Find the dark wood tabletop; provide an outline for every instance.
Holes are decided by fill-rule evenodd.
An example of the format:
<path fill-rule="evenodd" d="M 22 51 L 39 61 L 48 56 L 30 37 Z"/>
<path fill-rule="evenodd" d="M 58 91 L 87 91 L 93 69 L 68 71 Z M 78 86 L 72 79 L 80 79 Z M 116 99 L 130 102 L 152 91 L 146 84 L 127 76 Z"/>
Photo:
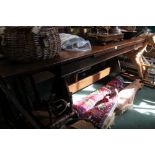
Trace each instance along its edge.
<path fill-rule="evenodd" d="M 24 75 L 26 74 L 33 73 L 50 69 L 52 67 L 54 67 L 58 65 L 64 65 L 69 62 L 72 62 L 76 60 L 84 58 L 93 56 L 96 57 L 101 57 L 99 56 L 111 52 L 109 53 L 114 52 L 119 50 L 124 49 L 131 46 L 133 47 L 134 45 L 143 44 L 145 40 L 144 38 L 138 37 L 137 38 L 129 39 L 130 40 L 125 40 L 113 43 L 110 43 L 106 45 L 100 46 L 94 46 L 92 47 L 92 51 L 88 52 L 75 52 L 65 51 L 61 51 L 58 56 L 57 56 L 53 59 L 46 61 L 42 61 L 26 64 L 17 63 L 9 61 L 10 60 L 4 59 L 0 60 L 0 77 L 2 78 L 6 78 L 14 76 Z M 120 52 L 119 54 L 121 54 Z"/>

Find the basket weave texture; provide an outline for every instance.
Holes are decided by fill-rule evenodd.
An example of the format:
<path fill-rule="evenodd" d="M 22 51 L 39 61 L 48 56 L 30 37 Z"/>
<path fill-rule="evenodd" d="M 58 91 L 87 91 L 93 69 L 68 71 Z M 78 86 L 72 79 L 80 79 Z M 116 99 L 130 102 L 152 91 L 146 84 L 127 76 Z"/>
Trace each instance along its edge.
<path fill-rule="evenodd" d="M 3 48 L 4 54 L 11 60 L 21 62 L 28 62 L 40 60 L 45 60 L 50 59 L 54 57 L 60 52 L 61 48 L 61 43 L 58 31 L 56 27 L 41 27 L 38 32 L 39 33 L 34 33 L 32 30 L 33 27 L 29 27 L 6 27 L 4 35 L 4 39 L 5 45 Z"/>

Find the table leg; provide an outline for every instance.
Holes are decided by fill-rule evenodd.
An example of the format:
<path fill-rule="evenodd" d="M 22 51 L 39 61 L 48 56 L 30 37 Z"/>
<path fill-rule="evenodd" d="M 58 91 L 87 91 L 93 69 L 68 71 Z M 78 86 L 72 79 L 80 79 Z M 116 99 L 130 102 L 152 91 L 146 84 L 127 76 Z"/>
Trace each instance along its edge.
<path fill-rule="evenodd" d="M 70 109 L 72 113 L 72 95 L 69 91 L 67 82 L 65 78 L 61 78 L 60 76 L 55 78 L 54 89 L 55 92 L 57 97 L 60 99 L 60 98 L 65 100 L 70 103 Z"/>

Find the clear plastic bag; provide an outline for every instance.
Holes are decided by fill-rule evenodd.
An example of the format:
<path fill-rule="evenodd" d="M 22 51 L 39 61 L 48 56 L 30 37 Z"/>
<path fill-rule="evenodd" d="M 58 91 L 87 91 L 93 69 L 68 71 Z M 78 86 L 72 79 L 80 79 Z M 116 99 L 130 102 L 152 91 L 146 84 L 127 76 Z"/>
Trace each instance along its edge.
<path fill-rule="evenodd" d="M 84 39 L 83 38 L 76 35 L 69 34 L 63 33 L 58 34 L 60 35 L 61 43 L 61 48 L 68 51 L 73 51 L 84 52 L 91 51 L 92 47 L 91 49 L 91 45 L 89 41 Z"/>

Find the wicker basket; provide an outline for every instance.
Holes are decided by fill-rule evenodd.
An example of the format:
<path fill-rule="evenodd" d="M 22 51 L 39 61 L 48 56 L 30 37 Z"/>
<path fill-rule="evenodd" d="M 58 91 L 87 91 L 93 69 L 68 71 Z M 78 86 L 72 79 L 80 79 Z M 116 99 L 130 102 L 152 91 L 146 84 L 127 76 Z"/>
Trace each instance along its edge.
<path fill-rule="evenodd" d="M 0 55 L 2 53 L 1 44 L 1 40 L 2 40 L 0 35 Z"/>
<path fill-rule="evenodd" d="M 35 33 L 31 30 L 35 27 L 6 27 L 4 35 L 4 39 L 5 45 L 3 48 L 4 54 L 11 60 L 21 62 L 30 62 L 38 60 L 45 60 L 50 59 L 57 55 L 61 49 L 61 44 L 59 36 L 59 34 L 56 27 L 41 27 L 37 33 Z"/>

